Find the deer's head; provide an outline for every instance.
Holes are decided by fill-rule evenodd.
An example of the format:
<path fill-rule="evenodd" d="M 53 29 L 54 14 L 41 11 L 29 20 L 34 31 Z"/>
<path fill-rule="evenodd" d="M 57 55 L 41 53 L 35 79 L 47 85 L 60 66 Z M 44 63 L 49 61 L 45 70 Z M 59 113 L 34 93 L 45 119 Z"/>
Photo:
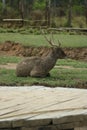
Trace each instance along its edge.
<path fill-rule="evenodd" d="M 43 33 L 45 38 L 49 44 L 50 44 L 52 48 L 52 52 L 55 58 L 57 58 L 61 59 L 66 57 L 66 55 L 61 47 L 61 44 L 59 40 L 58 39 L 58 44 L 57 46 L 54 42 L 53 33 L 50 39 Z"/>

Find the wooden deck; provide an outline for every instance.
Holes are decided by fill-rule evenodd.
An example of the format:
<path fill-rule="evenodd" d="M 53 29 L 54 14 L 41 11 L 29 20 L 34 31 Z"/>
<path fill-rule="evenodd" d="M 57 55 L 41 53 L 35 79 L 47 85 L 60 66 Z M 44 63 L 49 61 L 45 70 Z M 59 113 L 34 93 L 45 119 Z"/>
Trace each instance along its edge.
<path fill-rule="evenodd" d="M 38 86 L 39 87 L 32 86 L 30 87 L 0 87 L 0 130 L 3 128 L 6 130 L 12 130 L 14 127 L 14 130 L 58 130 L 62 130 L 66 129 L 66 130 L 74 128 L 74 130 L 87 130 L 87 90 L 77 89 L 57 88 L 49 88 Z"/>

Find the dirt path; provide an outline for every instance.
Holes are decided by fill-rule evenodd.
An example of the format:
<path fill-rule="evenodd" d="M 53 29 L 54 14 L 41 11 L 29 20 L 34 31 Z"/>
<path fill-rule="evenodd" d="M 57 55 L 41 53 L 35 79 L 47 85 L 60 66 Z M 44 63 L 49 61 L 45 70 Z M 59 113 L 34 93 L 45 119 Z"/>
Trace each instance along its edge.
<path fill-rule="evenodd" d="M 14 69 L 15 71 L 17 64 L 15 63 L 8 63 L 4 65 L 0 65 L 1 70 L 2 68 L 9 69 Z M 62 69 L 60 68 L 67 69 L 73 69 L 84 70 L 82 69 L 87 70 L 87 68 L 75 68 L 72 66 L 55 66 L 55 68 L 59 68 Z"/>
<path fill-rule="evenodd" d="M 7 63 L 9 64 L 1 65 L 0 66 L 1 70 L 2 68 L 9 69 L 14 69 L 15 70 L 16 69 L 16 65 L 18 64 L 15 63 Z"/>

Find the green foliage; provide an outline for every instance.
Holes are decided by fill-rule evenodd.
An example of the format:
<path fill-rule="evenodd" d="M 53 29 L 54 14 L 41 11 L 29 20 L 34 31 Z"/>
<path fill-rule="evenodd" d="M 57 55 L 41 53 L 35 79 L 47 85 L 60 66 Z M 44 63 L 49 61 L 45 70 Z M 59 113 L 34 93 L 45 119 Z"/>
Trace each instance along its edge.
<path fill-rule="evenodd" d="M 24 10 L 22 15 L 21 14 L 22 9 L 20 4 L 19 0 L 10 0 L 6 1 L 6 2 L 4 10 L 3 8 L 3 4 L 4 3 L 0 2 L 0 20 L 2 20 L 4 18 L 13 18 L 13 19 L 17 18 L 21 18 L 22 17 L 23 14 L 25 20 L 26 19 L 30 18 L 28 19 L 31 20 L 29 19 L 37 20 L 41 20 L 44 18 L 45 20 L 46 13 L 43 13 L 47 10 L 45 10 L 46 4 L 46 0 L 27 0 L 21 1 L 23 6 L 23 10 Z M 51 19 L 53 14 L 53 19 L 54 22 L 51 21 L 52 25 L 52 27 L 55 27 L 68 26 L 67 21 L 66 23 L 67 19 L 66 17 L 66 21 L 63 20 L 65 19 L 60 19 L 61 22 L 60 23 L 58 26 L 54 23 L 57 23 L 59 22 L 57 18 L 57 21 L 58 22 L 54 21 L 56 18 L 56 17 L 58 18 L 57 16 L 61 16 L 59 18 L 65 16 L 67 17 L 67 16 L 69 8 L 69 0 L 53 0 L 49 1 L 51 2 Z M 72 0 L 72 16 L 78 15 L 80 16 L 84 16 L 85 19 L 85 13 L 86 15 L 85 11 L 84 0 Z M 41 12 L 43 16 L 43 18 L 42 17 L 40 18 L 36 16 L 36 18 L 31 16 L 33 11 L 38 11 L 36 10 L 42 11 L 43 9 L 43 12 Z M 46 25 L 46 23 L 45 22 L 40 24 L 39 22 L 35 23 L 37 22 L 32 22 L 32 24 L 29 23 L 29 25 L 38 26 L 42 25 Z M 81 26 L 82 27 L 86 27 L 86 20 L 85 22 L 84 20 L 85 24 L 81 24 Z M 8 22 L 8 26 L 14 26 L 13 25 L 13 23 L 10 25 L 9 24 Z M 72 19 L 72 26 L 74 25 Z M 78 26 L 78 24 L 76 24 L 76 26 L 81 27 L 80 26 Z M 20 24 L 15 24 L 18 25 Z M 20 6 L 20 10 L 19 8 Z M 35 17 L 35 14 L 34 15 Z M 80 21 L 79 22 L 80 24 Z"/>
<path fill-rule="evenodd" d="M 73 14 L 80 15 L 84 15 L 85 9 L 86 8 L 82 8 L 84 7 L 79 5 L 74 5 L 72 9 L 73 10 Z"/>
<path fill-rule="evenodd" d="M 84 16 L 80 17 L 81 16 L 75 16 L 77 17 L 74 16 L 72 20 L 72 26 L 75 27 L 85 28 L 86 26 L 85 17 Z"/>
<path fill-rule="evenodd" d="M 73 4 L 76 5 L 84 5 L 84 0 L 72 0 Z"/>
<path fill-rule="evenodd" d="M 33 9 L 39 9 L 43 10 L 45 7 L 45 0 L 35 0 L 33 7 Z"/>

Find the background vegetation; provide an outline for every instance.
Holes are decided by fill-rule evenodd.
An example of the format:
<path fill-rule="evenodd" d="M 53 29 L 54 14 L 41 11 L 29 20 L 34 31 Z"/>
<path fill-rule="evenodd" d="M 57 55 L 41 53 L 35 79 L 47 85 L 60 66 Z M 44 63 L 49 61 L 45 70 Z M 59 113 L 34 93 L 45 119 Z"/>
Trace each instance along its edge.
<path fill-rule="evenodd" d="M 64 28 L 65 26 L 72 27 L 77 27 L 75 26 L 82 27 L 87 27 L 87 0 L 0 0 L 0 20 L 2 21 L 4 19 L 25 19 L 30 20 L 26 23 L 29 25 L 34 26 L 44 26 L 59 27 L 63 26 Z M 22 20 L 22 25 L 24 24 Z M 12 26 L 13 22 L 11 25 Z M 10 24 L 9 25 L 10 27 Z"/>

